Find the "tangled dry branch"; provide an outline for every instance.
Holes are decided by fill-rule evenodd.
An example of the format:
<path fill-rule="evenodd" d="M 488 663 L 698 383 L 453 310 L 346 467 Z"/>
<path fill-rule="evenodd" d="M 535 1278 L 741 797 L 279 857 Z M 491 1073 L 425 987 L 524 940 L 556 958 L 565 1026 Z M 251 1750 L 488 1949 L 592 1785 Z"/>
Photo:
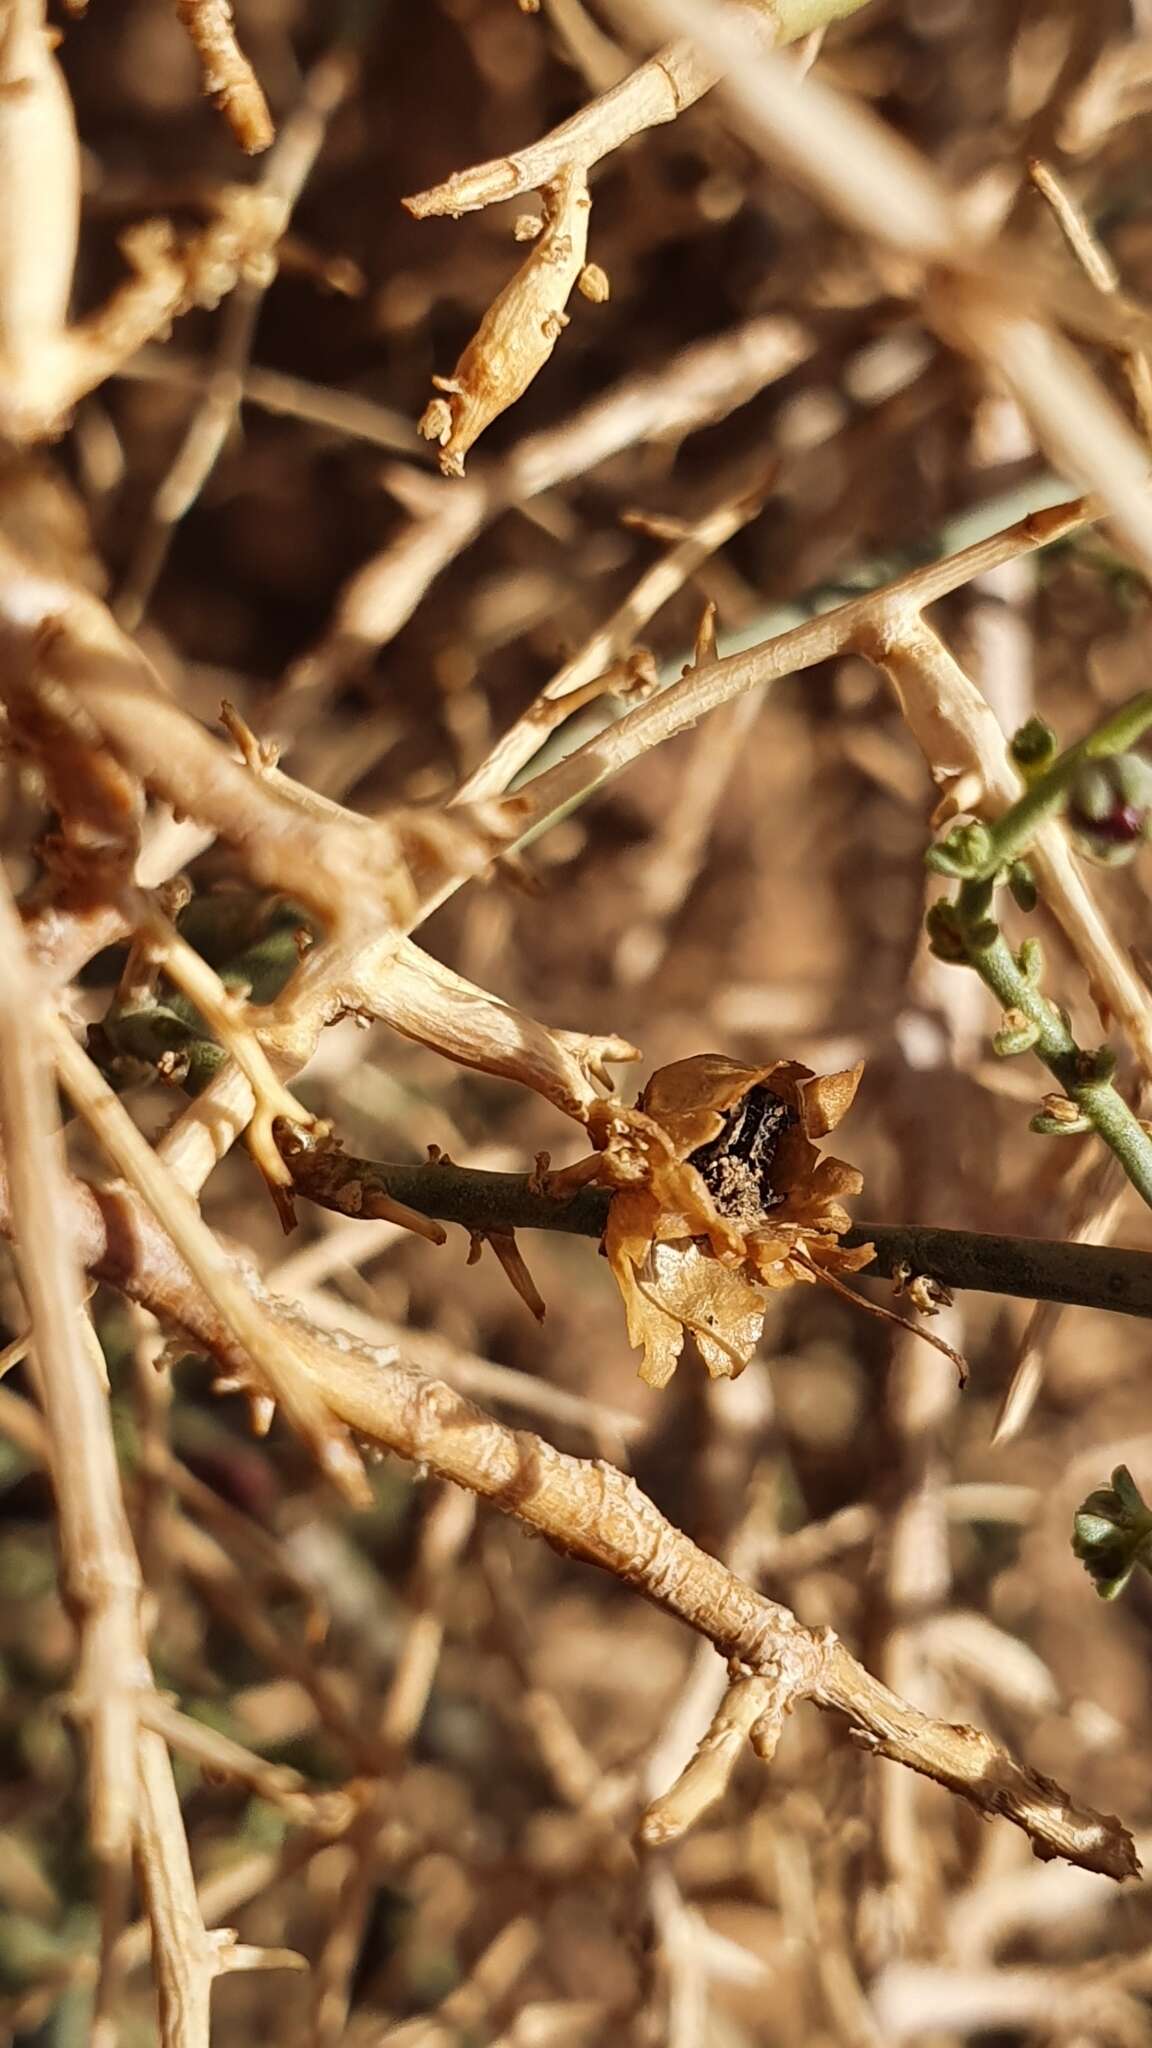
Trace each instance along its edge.
<path fill-rule="evenodd" d="M 794 1150 L 808 1148 L 775 1217 L 738 1232 L 693 1166 L 735 1099 L 623 1109 L 610 1070 L 640 1055 L 621 1035 L 546 1026 L 436 961 L 412 936 L 434 909 L 607 782 L 732 699 L 848 653 L 883 669 L 941 794 L 940 815 L 1000 820 L 1019 798 L 1019 776 L 995 713 L 924 613 L 943 595 L 1103 518 L 1143 569 L 1152 564 L 1147 450 L 1066 337 L 1087 328 L 1132 356 L 1133 332 L 1111 290 L 1091 299 L 1025 262 L 1007 239 L 980 240 L 954 194 L 861 107 L 797 76 L 770 48 L 853 10 L 858 0 L 718 12 L 691 0 L 653 0 L 648 13 L 679 38 L 543 141 L 409 200 L 413 214 L 462 213 L 535 189 L 544 203 L 523 268 L 498 297 L 422 422 L 452 479 L 484 426 L 521 396 L 552 354 L 574 286 L 603 299 L 605 283 L 587 264 L 590 167 L 633 135 L 675 116 L 716 83 L 751 144 L 869 238 L 877 261 L 938 331 L 1011 388 L 1078 496 L 722 660 L 703 631 L 693 665 L 665 689 L 641 666 L 609 677 L 624 714 L 513 789 L 547 732 L 605 688 L 605 670 L 632 657 L 637 624 L 761 503 L 746 481 L 686 536 L 447 802 L 366 818 L 295 782 L 236 721 L 218 738 L 178 705 L 100 600 L 5 542 L 0 560 L 0 685 L 11 742 L 36 769 L 56 822 L 26 902 L 1 899 L 0 1110 L 7 1156 L 0 1224 L 14 1242 L 59 1508 L 63 1581 L 81 1634 L 74 1707 L 88 1737 L 94 1843 L 109 1872 L 103 1931 L 107 1997 L 134 1849 L 152 1929 L 166 2041 L 203 2042 L 212 1975 L 263 1959 L 204 1928 L 167 1759 L 174 1726 L 156 1701 L 141 1618 L 142 1575 L 123 1509 L 106 1399 L 94 1362 L 82 1274 L 108 1283 L 205 1351 L 265 1427 L 276 1403 L 347 1499 L 368 1499 L 359 1448 L 379 1447 L 422 1465 L 616 1578 L 696 1631 L 728 1661 L 729 1687 L 697 1756 L 638 1821 L 648 1844 L 672 1840 L 723 1793 L 746 1743 L 770 1762 L 787 1714 L 805 1700 L 847 1716 L 858 1741 L 1024 1829 L 1036 1850 L 1121 1879 L 1138 1870 L 1132 1837 L 975 1729 L 923 1714 L 870 1675 L 831 1630 L 811 1630 L 667 1521 L 625 1472 L 507 1426 L 416 1365 L 323 1330 L 271 1292 L 203 1220 L 196 1199 L 214 1165 L 242 1133 L 270 1183 L 288 1180 L 273 1121 L 310 1122 L 291 1086 L 339 1018 L 380 1020 L 447 1059 L 532 1089 L 590 1134 L 594 1155 L 573 1172 L 608 1206 L 607 1247 L 659 1380 L 672 1365 L 651 1332 L 653 1315 L 717 1351 L 726 1348 L 694 1304 L 673 1314 L 643 1265 L 667 1250 L 775 1285 L 861 1264 L 841 1203 L 852 1172 L 811 1145 L 835 1123 L 807 1070 L 778 1062 L 742 1087 L 778 1084 Z M 78 328 L 66 323 L 78 232 L 78 155 L 72 113 L 39 8 L 24 0 L 8 8 L 0 51 L 0 309 L 4 425 L 21 440 L 54 432 L 72 405 L 180 310 L 266 280 L 288 218 L 282 194 L 256 187 L 183 242 L 155 224 L 133 238 L 137 277 Z M 412 520 L 344 593 L 331 631 L 281 694 L 288 730 L 307 692 L 398 630 L 442 567 L 492 518 L 644 437 L 717 416 L 802 361 L 813 344 L 797 325 L 756 319 L 517 448 L 505 468 L 443 485 L 407 476 Z M 164 805 L 225 846 L 245 878 L 315 917 L 282 988 L 266 1003 L 230 989 L 180 935 L 140 867 L 147 805 Z M 190 1001 L 221 1056 L 213 1077 L 153 1147 L 72 1034 L 62 989 L 104 945 L 126 941 L 142 1014 L 161 974 Z M 1045 823 L 1030 850 L 1037 883 L 1099 1006 L 1152 1078 L 1152 1009 L 1147 990 L 1100 913 L 1058 823 Z M 271 139 L 264 98 L 233 37 L 229 8 L 180 6 L 205 64 L 205 83 L 251 150 Z M 55 1079 L 121 1179 L 100 1189 L 65 1175 Z M 508 1228 L 482 1225 L 527 1299 L 533 1294 Z M 361 1174 L 351 1212 L 412 1224 L 403 1202 L 369 1208 Z M 411 1735 L 411 1712 L 398 1693 L 398 1741 Z"/>

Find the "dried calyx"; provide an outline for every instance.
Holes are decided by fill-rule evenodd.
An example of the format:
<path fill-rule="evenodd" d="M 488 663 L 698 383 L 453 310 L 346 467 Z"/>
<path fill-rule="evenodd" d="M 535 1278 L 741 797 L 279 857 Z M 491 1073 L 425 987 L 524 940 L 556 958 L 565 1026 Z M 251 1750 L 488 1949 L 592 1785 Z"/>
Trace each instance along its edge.
<path fill-rule="evenodd" d="M 653 1074 L 634 1110 L 607 1101 L 589 1119 L 590 1134 L 602 1155 L 601 1178 L 615 1188 L 603 1244 L 624 1300 L 631 1342 L 643 1348 L 642 1376 L 655 1386 L 667 1383 L 690 1330 L 711 1374 L 735 1377 L 749 1361 L 762 1331 L 768 1291 L 857 1269 L 871 1261 L 871 1246 L 845 1248 L 839 1241 L 851 1222 L 840 1197 L 857 1193 L 862 1182 L 855 1168 L 820 1154 L 814 1141 L 833 1129 L 852 1102 L 862 1069 L 820 1078 L 793 1061 L 752 1068 L 715 1053 L 675 1062 Z"/>

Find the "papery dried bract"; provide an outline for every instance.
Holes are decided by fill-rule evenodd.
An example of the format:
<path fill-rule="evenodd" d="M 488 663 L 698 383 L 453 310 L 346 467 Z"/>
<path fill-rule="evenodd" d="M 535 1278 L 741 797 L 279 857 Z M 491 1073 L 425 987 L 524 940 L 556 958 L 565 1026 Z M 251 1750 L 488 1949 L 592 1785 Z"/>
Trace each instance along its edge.
<path fill-rule="evenodd" d="M 640 1375 L 651 1385 L 664 1386 L 674 1370 L 689 1330 L 712 1376 L 735 1376 L 748 1363 L 762 1334 L 766 1291 L 860 1269 L 872 1260 L 871 1246 L 844 1248 L 839 1240 L 851 1221 L 839 1198 L 860 1192 L 861 1176 L 855 1168 L 818 1152 L 812 1138 L 825 1135 L 848 1110 L 859 1084 L 862 1067 L 823 1077 L 789 1060 L 753 1068 L 718 1054 L 702 1054 L 656 1070 L 632 1111 L 606 1102 L 589 1119 L 590 1134 L 603 1154 L 601 1177 L 618 1190 L 610 1206 L 603 1246 L 624 1301 L 630 1341 L 644 1352 Z M 720 1139 L 738 1105 L 756 1087 L 793 1113 L 773 1152 L 771 1209 L 724 1215 L 691 1156 Z"/>

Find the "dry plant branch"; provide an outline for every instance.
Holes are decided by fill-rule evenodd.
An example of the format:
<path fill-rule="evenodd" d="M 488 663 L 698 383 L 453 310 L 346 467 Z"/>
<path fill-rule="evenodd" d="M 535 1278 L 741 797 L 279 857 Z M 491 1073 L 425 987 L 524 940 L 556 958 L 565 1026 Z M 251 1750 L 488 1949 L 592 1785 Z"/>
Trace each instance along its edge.
<path fill-rule="evenodd" d="M 419 446 L 415 428 L 402 414 L 358 394 L 332 389 L 264 367 L 248 364 L 240 377 L 240 399 L 275 416 L 286 417 L 399 454 L 413 456 Z M 215 374 L 215 364 L 173 352 L 171 346 L 146 346 L 115 373 L 128 381 L 176 386 L 203 393 Z"/>
<path fill-rule="evenodd" d="M 1049 205 L 1072 251 L 1092 283 L 1100 293 L 1112 297 L 1120 291 L 1120 280 L 1115 266 L 1073 198 L 1051 167 L 1038 159 L 1031 159 L 1028 166 L 1028 176 Z M 1122 351 L 1122 361 L 1145 440 L 1152 440 L 1152 366 L 1145 348 L 1136 347 Z"/>
<path fill-rule="evenodd" d="M 253 1011 L 243 990 L 226 987 L 214 969 L 183 939 L 167 917 L 155 906 L 145 906 L 136 925 L 136 942 L 151 968 L 163 970 L 197 1009 L 212 1033 L 238 1066 L 253 1094 L 254 1110 L 248 1133 L 253 1154 L 269 1182 L 283 1184 L 289 1179 L 273 1140 L 272 1127 L 277 1116 L 309 1129 L 314 1120 L 278 1078 L 256 1033 Z"/>
<path fill-rule="evenodd" d="M 1024 251 L 995 245 L 980 247 L 960 204 L 923 157 L 856 101 L 811 76 L 800 81 L 782 60 L 747 34 L 738 17 L 689 0 L 645 0 L 645 14 L 657 33 L 685 33 L 722 73 L 724 97 L 747 137 L 768 161 L 782 166 L 839 217 L 907 266 L 903 288 L 918 291 L 925 316 L 940 332 L 1008 385 L 1053 461 L 1081 487 L 1098 491 L 1108 515 L 1139 565 L 1152 571 L 1152 502 L 1146 449 L 1062 332 L 1061 325 L 1086 325 L 1096 338 L 1124 339 L 1128 327 L 1109 319 L 1110 300 L 1098 296 L 1088 312 L 1069 278 L 1050 279 Z"/>
<path fill-rule="evenodd" d="M 811 352 L 812 340 L 798 322 L 780 315 L 758 316 L 711 339 L 685 348 L 658 368 L 631 375 L 551 428 L 525 438 L 497 465 L 477 467 L 464 482 L 419 480 L 419 500 L 399 536 L 351 577 L 337 599 L 332 623 L 321 642 L 294 664 L 285 680 L 289 710 L 293 695 L 325 692 L 364 661 L 371 651 L 390 642 L 410 618 L 434 581 L 492 520 L 607 461 L 622 449 L 691 433 L 707 423 L 727 417 L 768 384 L 788 374 Z M 397 496 L 411 484 L 410 472 L 396 478 Z"/>
<path fill-rule="evenodd" d="M 510 802 L 508 830 L 536 829 L 551 816 L 583 799 L 657 743 L 680 732 L 739 693 L 853 648 L 879 662 L 893 679 L 905 717 L 952 809 L 970 809 L 997 817 L 1020 796 L 1020 780 L 1009 758 L 1007 740 L 987 703 L 921 615 L 923 607 L 982 573 L 1069 532 L 1096 513 L 1094 505 L 1081 500 L 1027 517 L 1015 526 L 753 648 L 693 670 L 681 681 L 640 706 L 521 788 Z M 1036 838 L 1035 867 L 1044 897 L 1084 967 L 1098 1008 L 1119 1022 L 1146 1071 L 1152 1072 L 1152 1008 L 1147 991 L 1106 926 L 1078 871 L 1060 828 L 1046 825 Z"/>
<path fill-rule="evenodd" d="M 197 52 L 203 76 L 203 89 L 223 114 L 241 147 L 250 154 L 267 149 L 275 132 L 264 95 L 250 63 L 237 43 L 232 7 L 224 0 L 176 0 L 176 10 Z"/>
<path fill-rule="evenodd" d="M 454 805 L 504 793 L 562 719 L 588 701 L 595 685 L 621 691 L 628 680 L 616 678 L 610 664 L 621 661 L 633 648 L 636 635 L 713 554 L 757 515 L 763 506 L 766 487 L 729 496 L 701 518 L 664 556 L 646 570 L 611 616 L 553 676 L 529 708 L 501 738 L 453 796 Z"/>
<path fill-rule="evenodd" d="M 302 1374 L 291 1341 L 272 1339 L 266 1324 L 198 1210 L 138 1130 L 124 1106 L 58 1019 L 46 1024 L 46 1036 L 63 1087 L 120 1172 L 137 1189 L 224 1320 L 245 1356 L 237 1375 L 238 1384 L 252 1395 L 265 1426 L 271 1421 L 270 1403 L 278 1402 L 311 1447 L 320 1466 L 353 1504 L 363 1505 L 370 1497 L 361 1465 L 345 1432 L 333 1428 L 324 1406 Z"/>
<path fill-rule="evenodd" d="M 914 614 L 996 566 L 1061 538 L 1099 515 L 1090 501 L 1078 500 L 1029 515 L 995 535 L 900 578 L 897 583 L 852 600 L 767 641 L 696 669 L 598 734 L 553 767 L 526 782 L 510 800 L 509 825 L 534 830 L 557 811 L 582 800 L 653 747 L 698 723 L 700 718 L 745 691 L 815 665 L 860 644 L 866 652 L 875 621 L 884 617 L 887 604 L 896 600 Z M 977 758 L 967 733 L 964 767 Z M 985 705 L 980 716 L 992 719 Z"/>
<path fill-rule="evenodd" d="M 71 1704 L 85 1735 L 89 1764 L 90 1841 L 101 1874 L 102 1967 L 107 1970 L 127 1902 L 130 1854 L 137 1817 L 138 1697 L 151 1683 L 140 1613 L 141 1578 L 123 1501 L 106 1392 L 85 1339 L 86 1293 L 74 1243 L 58 1227 L 67 1176 L 54 1087 L 48 1006 L 26 954 L 16 911 L 5 880 L 0 882 L 0 942 L 6 966 L 0 984 L 0 1113 L 6 1145 L 16 1264 L 29 1319 L 50 1442 L 52 1477 L 57 1500 L 63 1597 L 78 1627 L 79 1653 Z"/>
<path fill-rule="evenodd" d="M 688 37 L 669 45 L 544 138 L 512 154 L 452 174 L 446 181 L 403 201 L 416 219 L 447 215 L 453 218 L 545 187 L 568 165 L 587 170 L 639 133 L 674 120 L 719 81 L 723 68 L 702 57 Z M 751 31 L 768 46 L 796 42 L 835 20 L 856 13 L 866 0 L 745 0 L 742 12 Z"/>
<path fill-rule="evenodd" d="M 102 604 L 73 586 L 42 577 L 7 549 L 0 561 L 0 614 L 11 665 L 5 691 L 67 690 L 125 769 L 176 810 L 208 825 L 236 849 L 252 878 L 272 890 L 281 889 L 314 909 L 338 931 L 351 915 L 375 932 L 395 911 L 412 908 L 411 883 L 397 839 L 391 831 L 329 805 L 313 816 L 280 782 L 253 773 L 165 695 L 143 654 L 115 626 Z M 463 845 L 467 835 L 457 831 L 454 844 Z"/>
<path fill-rule="evenodd" d="M 272 149 L 256 192 L 268 205 L 269 257 L 257 272 L 240 277 L 224 306 L 214 362 L 176 455 L 156 491 L 117 605 L 117 615 L 128 629 L 138 624 L 164 566 L 173 531 L 200 495 L 237 420 L 244 393 L 244 373 L 265 295 L 277 272 L 271 244 L 282 241 L 297 202 L 323 144 L 331 118 L 347 94 L 358 72 L 352 51 L 339 46 L 320 59 L 305 82 L 301 96 Z M 213 31 L 232 13 L 225 0 L 177 0 L 195 41 L 197 26 Z M 265 141 L 244 144 L 251 149 L 267 146 Z M 269 124 L 266 141 L 273 139 Z"/>
<path fill-rule="evenodd" d="M 139 1735 L 141 1809 L 138 1860 L 141 1886 L 153 1932 L 153 1958 L 162 2048 L 208 2048 L 210 2033 L 210 1998 L 212 1982 L 221 1974 L 238 1969 L 307 1968 L 304 1958 L 287 1950 L 265 1950 L 238 1943 L 232 1928 L 206 1928 L 192 1868 L 179 1800 L 163 1736 L 144 1728 Z"/>
<path fill-rule="evenodd" d="M 1037 1303 L 1020 1337 L 1014 1367 L 995 1420 L 992 1437 L 993 1444 L 1009 1443 L 1023 1431 L 1041 1390 L 1050 1343 L 1060 1315 L 1059 1304 Z M 1066 1227 L 1066 1242 L 1076 1245 L 1108 1245 L 1124 1204 L 1125 1191 L 1114 1160 L 1101 1153 L 1077 1197 Z"/>
<path fill-rule="evenodd" d="M 66 322 L 79 230 L 80 194 L 79 148 L 69 95 L 53 51 L 41 0 L 8 0 L 0 26 L 0 229 L 0 362 L 15 384 L 34 383 L 42 370 L 42 357 L 55 351 Z"/>
<path fill-rule="evenodd" d="M 958 1792 L 987 1814 L 1002 1814 L 1024 1829 L 1041 1854 L 1062 1856 L 1117 1878 L 1135 1873 L 1132 1839 L 1116 1820 L 1077 1807 L 1051 1782 L 1017 1763 L 985 1734 L 939 1722 L 899 1700 L 862 1668 L 832 1633 L 804 1630 L 789 1612 L 756 1592 L 666 1521 L 628 1476 L 604 1462 L 566 1456 L 533 1433 L 504 1426 L 441 1382 L 352 1343 L 323 1339 L 282 1304 L 265 1298 L 262 1309 L 291 1341 L 331 1422 L 431 1469 L 512 1514 L 564 1552 L 599 1566 L 710 1640 L 729 1659 L 779 1686 L 780 1709 L 806 1698 L 849 1715 L 864 1744 Z M 191 1333 L 217 1357 L 228 1357 L 233 1341 L 217 1310 L 174 1253 L 167 1239 L 128 1188 L 97 1194 L 74 1182 L 56 1212 L 88 1269 Z"/>
<path fill-rule="evenodd" d="M 608 280 L 596 265 L 584 268 L 590 201 L 587 179 L 589 168 L 638 132 L 675 119 L 716 83 L 721 71 L 687 40 L 677 40 L 544 139 L 518 154 L 456 173 L 442 184 L 404 201 L 413 216 L 459 215 L 532 190 L 540 190 L 544 207 L 543 223 L 524 216 L 517 226 L 518 239 L 540 233 L 536 248 L 490 307 L 450 378 L 432 380 L 445 397 L 433 400 L 420 423 L 420 431 L 441 445 L 441 467 L 448 476 L 462 476 L 466 453 L 493 418 L 517 401 L 544 365 L 568 319 L 564 309 L 578 280 L 587 297 L 603 301 L 609 294 Z M 855 12 L 864 0 L 751 0 L 742 13 L 753 36 L 780 45 L 802 38 L 836 18 Z"/>
<path fill-rule="evenodd" d="M 478 1493 L 542 1534 L 564 1553 L 595 1563 L 714 1642 L 721 1653 L 777 1686 L 777 1715 L 805 1697 L 848 1714 L 863 1745 L 936 1779 L 989 1814 L 1000 1813 L 1024 1829 L 1042 1854 L 1059 1854 L 1115 1877 L 1135 1874 L 1132 1840 L 1117 1821 L 1075 1808 L 1055 1784 L 1017 1764 L 985 1734 L 934 1720 L 897 1699 L 865 1671 L 832 1633 L 805 1631 L 788 1611 L 757 1594 L 665 1520 L 632 1480 L 612 1467 L 568 1457 L 528 1432 L 509 1430 L 448 1389 L 399 1365 L 383 1375 L 345 1353 L 322 1380 L 334 1410 L 365 1435 Z"/>

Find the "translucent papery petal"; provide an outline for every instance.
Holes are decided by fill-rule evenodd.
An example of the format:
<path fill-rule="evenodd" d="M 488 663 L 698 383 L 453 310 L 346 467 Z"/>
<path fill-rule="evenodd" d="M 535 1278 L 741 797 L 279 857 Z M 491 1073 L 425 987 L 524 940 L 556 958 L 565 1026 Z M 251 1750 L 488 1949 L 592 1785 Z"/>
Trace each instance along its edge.
<path fill-rule="evenodd" d="M 800 1107 L 805 1130 L 810 1137 L 817 1138 L 824 1136 L 838 1125 L 851 1106 L 857 1092 L 865 1068 L 860 1061 L 850 1069 L 827 1075 L 813 1075 L 802 1084 Z"/>
<path fill-rule="evenodd" d="M 762 1291 L 750 1284 L 741 1268 L 722 1265 L 691 1241 L 656 1245 L 650 1265 L 651 1291 L 658 1303 L 694 1335 L 711 1377 L 736 1377 L 748 1363 L 762 1334 L 765 1312 Z"/>

